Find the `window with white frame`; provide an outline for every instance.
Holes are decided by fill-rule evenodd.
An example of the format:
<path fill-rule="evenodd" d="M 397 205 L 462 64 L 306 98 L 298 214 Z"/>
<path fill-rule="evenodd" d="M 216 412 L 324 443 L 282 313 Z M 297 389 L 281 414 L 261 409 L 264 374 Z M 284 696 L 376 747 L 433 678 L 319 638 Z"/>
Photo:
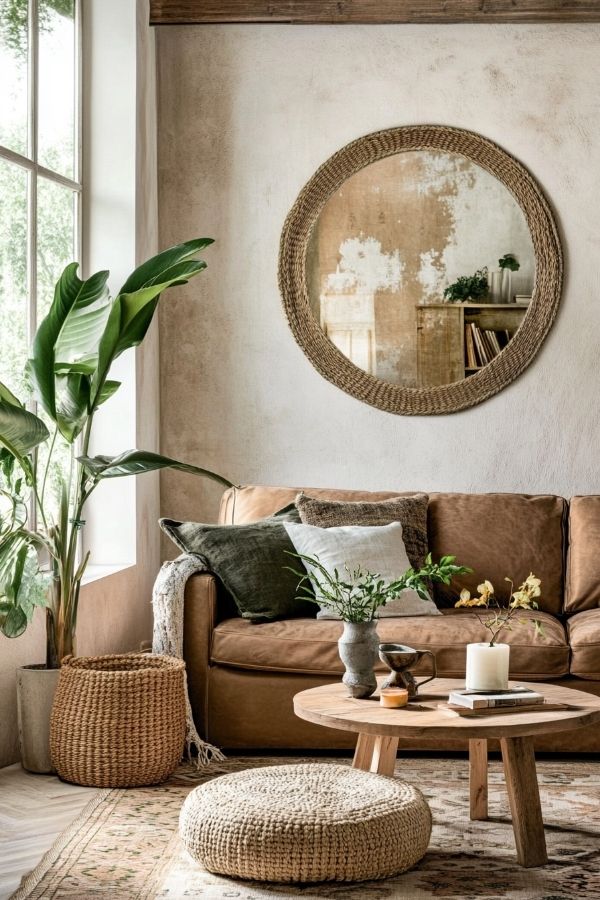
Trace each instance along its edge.
<path fill-rule="evenodd" d="M 81 182 L 80 167 L 80 19 L 79 0 L 0 0 L 0 379 L 24 402 L 27 397 L 24 369 L 30 343 L 38 324 L 47 312 L 53 297 L 54 284 L 67 263 L 80 259 Z M 69 464 L 66 452 L 64 456 L 57 455 L 56 467 Z"/>

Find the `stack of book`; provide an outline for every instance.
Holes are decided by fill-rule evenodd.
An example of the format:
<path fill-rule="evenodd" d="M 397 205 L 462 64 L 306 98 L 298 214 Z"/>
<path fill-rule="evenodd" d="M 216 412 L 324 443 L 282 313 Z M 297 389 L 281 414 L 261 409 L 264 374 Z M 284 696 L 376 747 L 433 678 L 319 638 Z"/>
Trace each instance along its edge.
<path fill-rule="evenodd" d="M 530 688 L 522 687 L 515 687 L 500 691 L 487 692 L 463 690 L 453 691 L 449 694 L 448 702 L 449 706 L 460 706 L 471 710 L 523 707 L 535 706 L 544 703 L 544 696 Z"/>
<path fill-rule="evenodd" d="M 465 344 L 466 368 L 476 369 L 486 365 L 510 342 L 510 333 L 506 330 L 482 329 L 472 322 L 465 325 Z"/>

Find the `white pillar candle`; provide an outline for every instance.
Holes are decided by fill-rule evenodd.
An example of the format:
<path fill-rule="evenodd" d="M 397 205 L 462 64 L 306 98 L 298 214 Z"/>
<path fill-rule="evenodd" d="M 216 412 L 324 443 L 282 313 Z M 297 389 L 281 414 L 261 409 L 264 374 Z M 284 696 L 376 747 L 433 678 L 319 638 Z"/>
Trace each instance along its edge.
<path fill-rule="evenodd" d="M 466 690 L 484 690 L 489 691 L 506 690 L 508 686 L 509 668 L 509 644 L 496 644 L 492 646 L 487 643 L 472 643 L 467 645 L 466 674 Z"/>

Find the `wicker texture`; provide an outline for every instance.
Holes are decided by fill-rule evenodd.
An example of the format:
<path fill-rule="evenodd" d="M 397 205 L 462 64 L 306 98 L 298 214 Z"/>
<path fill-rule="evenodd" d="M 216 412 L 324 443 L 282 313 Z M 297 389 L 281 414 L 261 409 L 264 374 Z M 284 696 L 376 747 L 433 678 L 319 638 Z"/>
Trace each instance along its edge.
<path fill-rule="evenodd" d="M 420 125 L 393 128 L 366 135 L 345 146 L 321 166 L 300 193 L 285 222 L 280 243 L 279 284 L 288 321 L 297 342 L 322 376 L 359 400 L 392 413 L 413 415 L 444 414 L 472 406 L 494 395 L 521 374 L 538 352 L 556 316 L 562 288 L 563 264 L 561 244 L 551 208 L 540 188 L 524 166 L 491 141 L 471 131 L 436 125 Z M 374 162 L 400 152 L 417 150 L 435 150 L 461 154 L 479 165 L 500 180 L 512 194 L 524 213 L 531 235 L 535 254 L 536 270 L 534 293 L 523 323 L 505 349 L 481 370 L 465 379 L 446 385 L 427 388 L 409 388 L 381 380 L 355 366 L 325 335 L 311 310 L 306 277 L 306 254 L 310 233 L 326 202 L 350 176 Z"/>
<path fill-rule="evenodd" d="M 359 881 L 389 877 L 413 867 L 427 850 L 431 831 L 431 812 L 419 790 L 401 781 L 338 765 L 314 763 L 267 767 L 223 776 L 197 788 L 186 799 L 180 815 L 180 835 L 190 855 L 209 871 L 240 878 L 281 882 Z"/>
<path fill-rule="evenodd" d="M 105 787 L 129 787 L 161 783 L 174 771 L 182 756 L 185 734 L 184 661 L 175 658 L 145 654 L 66 658 L 63 662 L 52 711 L 50 729 L 50 750 L 53 763 L 61 779 L 86 786 Z"/>
<path fill-rule="evenodd" d="M 357 501 L 346 502 L 313 498 L 302 492 L 296 498 L 295 504 L 299 512 L 302 523 L 325 528 L 353 525 L 368 526 L 377 526 L 399 521 L 402 525 L 402 537 L 411 566 L 417 570 L 424 564 L 428 551 L 427 512 L 429 496 L 421 493 L 408 497 L 399 497 L 377 502 Z"/>

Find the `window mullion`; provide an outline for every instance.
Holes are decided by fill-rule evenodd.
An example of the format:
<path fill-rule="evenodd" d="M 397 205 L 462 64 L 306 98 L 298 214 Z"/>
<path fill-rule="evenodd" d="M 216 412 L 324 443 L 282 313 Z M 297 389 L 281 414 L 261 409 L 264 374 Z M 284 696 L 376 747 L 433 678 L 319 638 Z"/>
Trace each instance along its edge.
<path fill-rule="evenodd" d="M 5 160 L 27 170 L 34 170 L 39 175 L 45 178 L 46 180 L 55 182 L 75 192 L 81 192 L 82 188 L 82 184 L 74 180 L 57 172 L 35 163 L 31 159 L 13 151 L 0 144 L 0 158 Z"/>
<path fill-rule="evenodd" d="M 27 254 L 28 268 L 28 281 L 27 290 L 28 302 L 27 319 L 28 339 L 30 346 L 33 341 L 37 325 L 37 174 L 36 170 L 38 149 L 38 0 L 29 0 L 28 6 L 29 20 L 28 85 L 28 128 L 29 142 L 28 153 L 33 162 L 33 169 L 28 172 Z M 33 529 L 37 527 L 37 511 L 33 496 L 30 501 L 30 518 Z M 28 404 L 34 412 L 37 408 L 37 404 L 31 397 Z M 37 450 L 33 461 L 37 464 Z"/>
<path fill-rule="evenodd" d="M 83 24 L 83 13 L 81 0 L 75 0 L 74 8 L 75 20 L 75 77 L 74 81 L 75 99 L 74 105 L 75 121 L 75 136 L 74 147 L 75 151 L 74 168 L 74 180 L 81 185 L 83 180 L 82 175 L 82 160 L 83 156 L 82 139 L 83 107 Z M 81 246 L 79 246 L 79 258 L 81 261 Z"/>

